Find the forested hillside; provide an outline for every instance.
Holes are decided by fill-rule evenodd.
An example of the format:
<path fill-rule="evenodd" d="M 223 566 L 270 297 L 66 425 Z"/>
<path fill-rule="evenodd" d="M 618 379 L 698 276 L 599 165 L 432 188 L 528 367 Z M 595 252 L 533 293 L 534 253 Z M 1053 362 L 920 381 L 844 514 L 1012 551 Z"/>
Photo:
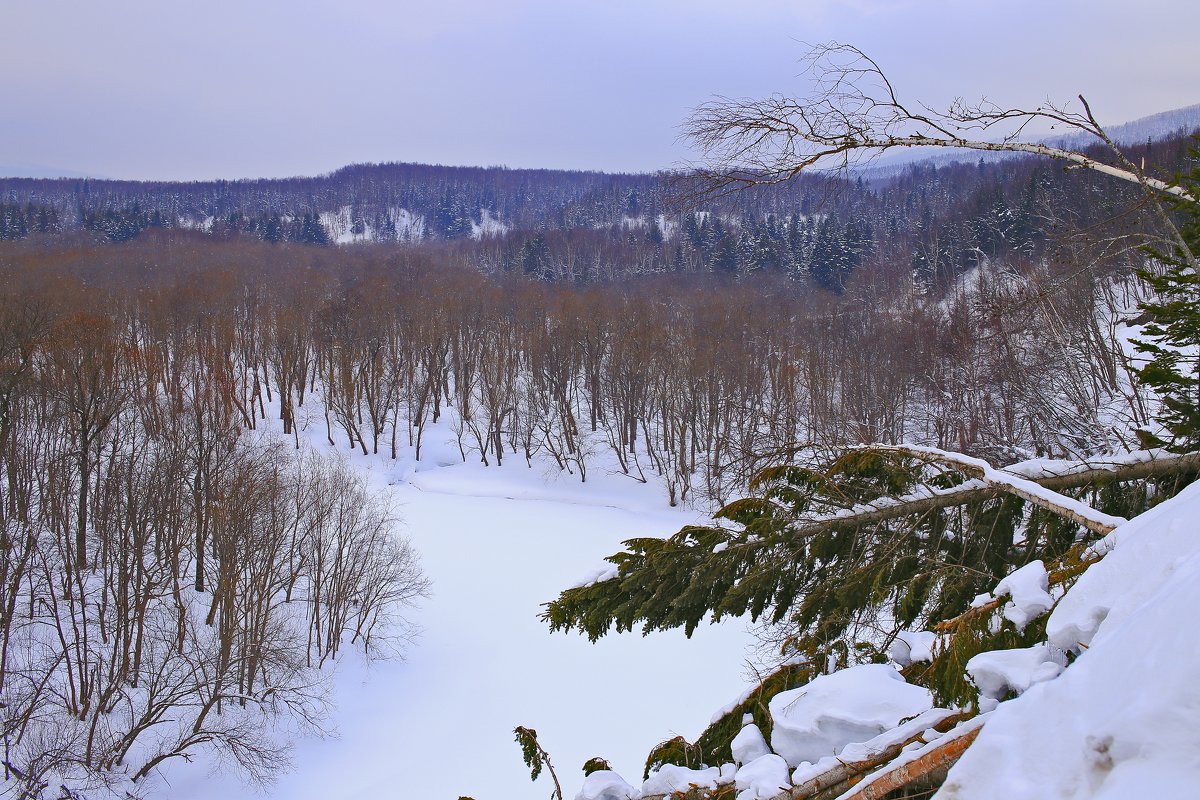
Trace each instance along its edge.
<path fill-rule="evenodd" d="M 989 650 L 1040 647 L 1045 627 L 996 621 L 1010 571 L 1043 562 L 1042 581 L 1059 593 L 1094 559 L 1089 545 L 1194 476 L 1195 460 L 1114 456 L 1177 433 L 1158 411 L 1174 389 L 1171 350 L 1159 351 L 1166 377 L 1147 381 L 1132 340 L 1177 335 L 1188 305 L 1174 305 L 1168 218 L 1139 191 L 1095 173 L 1022 159 L 912 168 L 883 184 L 821 176 L 682 205 L 693 189 L 683 178 L 388 165 L 352 167 L 322 178 L 187 185 L 5 180 L 0 232 L 0 467 L 5 555 L 0 573 L 0 682 L 7 777 L 23 792 L 139 790 L 168 762 L 217 753 L 263 780 L 284 763 L 284 726 L 320 727 L 329 702 L 323 669 L 350 646 L 369 652 L 404 636 L 404 607 L 427 589 L 411 550 L 392 534 L 392 509 L 367 493 L 357 474 L 308 445 L 390 461 L 426 461 L 430 430 L 450 431 L 455 461 L 548 470 L 585 483 L 600 469 L 655 487 L 664 505 L 719 509 L 722 525 L 686 528 L 671 539 L 633 539 L 593 581 L 566 591 L 546 612 L 551 625 L 600 636 L 611 627 L 694 628 L 709 614 L 765 618 L 764 642 L 782 648 L 783 668 L 693 743 L 673 740 L 652 755 L 648 769 L 741 759 L 732 739 L 752 723 L 769 728 L 768 696 L 841 667 L 893 658 L 926 695 L 915 710 L 933 728 L 957 723 L 970 705 L 1004 698 L 966 682 L 961 661 Z M 1157 174 L 1192 166 L 1181 138 L 1132 149 Z M 924 648 L 921 626 L 951 624 L 946 646 L 922 660 L 893 650 Z M 1103 508 L 1101 515 L 1062 523 L 1044 504 L 1083 500 Z M 923 502 L 917 515 L 886 510 L 894 499 Z M 994 488 L 1019 483 L 1016 500 Z"/>
<path fill-rule="evenodd" d="M 173 184 L 86 180 L 0 179 L 0 240 L 81 231 L 99 240 L 124 242 L 152 229 L 196 229 L 218 239 L 240 238 L 309 243 L 397 242 L 434 251 L 488 272 L 519 272 L 543 279 L 591 282 L 655 273 L 772 274 L 840 293 L 864 264 L 898 273 L 912 271 L 921 281 L 946 286 L 956 275 L 988 259 L 1034 262 L 1045 256 L 1048 237 L 1054 229 L 1084 228 L 1110 218 L 1134 193 L 1113 188 L 1102 176 L 1069 171 L 1038 159 L 1024 158 L 992 163 L 915 164 L 884 182 L 816 175 L 719 198 L 694 198 L 683 175 L 635 175 L 392 164 L 351 166 L 322 177 Z M 1188 138 L 1178 136 L 1131 147 L 1130 158 L 1145 160 L 1149 169 L 1167 173 L 1181 165 Z"/>

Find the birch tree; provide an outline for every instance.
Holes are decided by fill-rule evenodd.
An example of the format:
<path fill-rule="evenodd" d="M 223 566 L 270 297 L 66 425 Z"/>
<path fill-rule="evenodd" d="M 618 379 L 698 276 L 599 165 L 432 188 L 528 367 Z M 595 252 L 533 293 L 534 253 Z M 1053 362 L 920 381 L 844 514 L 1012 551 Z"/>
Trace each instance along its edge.
<path fill-rule="evenodd" d="M 802 60 L 804 75 L 810 79 L 810 91 L 800 98 L 777 94 L 761 99 L 719 97 L 696 108 L 685 125 L 685 135 L 699 147 L 706 163 L 697 170 L 701 195 L 723 194 L 750 186 L 780 184 L 808 170 L 844 168 L 893 150 L 913 148 L 948 148 L 1038 155 L 1141 186 L 1153 200 L 1154 211 L 1192 273 L 1197 271 L 1197 257 L 1171 221 L 1158 197 L 1174 197 L 1194 204 L 1200 200 L 1191 190 L 1154 175 L 1125 155 L 1100 123 L 1082 93 L 1074 105 L 1047 102 L 1033 107 L 1003 106 L 985 99 L 972 103 L 959 98 L 941 110 L 905 99 L 876 61 L 854 45 L 832 42 L 813 47 Z M 1047 141 L 1028 141 L 1025 133 L 1046 123 L 1057 133 L 1083 133 L 1102 145 L 1111 160 Z"/>

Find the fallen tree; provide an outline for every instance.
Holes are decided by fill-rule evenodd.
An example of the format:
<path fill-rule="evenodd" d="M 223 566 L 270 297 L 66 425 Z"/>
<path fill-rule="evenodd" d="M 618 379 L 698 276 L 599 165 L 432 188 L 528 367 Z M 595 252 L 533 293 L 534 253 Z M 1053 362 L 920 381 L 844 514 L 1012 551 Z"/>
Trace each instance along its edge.
<path fill-rule="evenodd" d="M 981 727 L 976 724 L 966 726 L 926 747 L 919 749 L 913 758 L 890 764 L 855 784 L 853 790 L 839 795 L 842 800 L 882 800 L 894 791 L 926 783 L 940 785 L 948 771 L 974 741 Z M 794 800 L 806 799 L 825 800 L 816 796 L 798 794 L 793 791 L 787 795 Z"/>

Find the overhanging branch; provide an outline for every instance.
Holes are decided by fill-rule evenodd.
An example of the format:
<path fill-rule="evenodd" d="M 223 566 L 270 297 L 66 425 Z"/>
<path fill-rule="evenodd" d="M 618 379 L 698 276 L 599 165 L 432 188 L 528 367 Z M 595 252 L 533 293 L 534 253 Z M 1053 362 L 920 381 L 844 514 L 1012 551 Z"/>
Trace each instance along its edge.
<path fill-rule="evenodd" d="M 1167 477 L 1200 468 L 1200 453 L 1175 454 L 1164 451 L 1140 451 L 1123 458 L 1092 461 L 1064 462 L 1047 462 L 1039 460 L 1014 464 L 996 472 L 1032 482 L 1054 492 L 1081 487 L 1100 481 L 1125 481 Z M 995 498 L 1007 493 L 1016 494 L 1010 485 L 990 482 L 979 476 L 950 489 L 925 488 L 899 497 L 885 498 L 831 514 L 798 522 L 791 530 L 794 536 L 813 536 L 834 526 L 872 524 Z M 875 449 L 898 451 L 908 450 L 916 456 L 931 457 L 931 452 L 915 448 L 880 447 Z"/>

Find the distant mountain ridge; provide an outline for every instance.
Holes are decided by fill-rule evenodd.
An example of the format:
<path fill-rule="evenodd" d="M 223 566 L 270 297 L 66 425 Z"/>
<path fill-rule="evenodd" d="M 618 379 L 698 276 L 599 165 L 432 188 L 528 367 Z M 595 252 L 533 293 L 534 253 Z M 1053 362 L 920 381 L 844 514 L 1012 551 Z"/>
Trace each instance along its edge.
<path fill-rule="evenodd" d="M 1170 137 L 1194 133 L 1200 129 L 1200 103 L 1154 114 L 1112 127 L 1107 131 L 1118 145 L 1132 145 L 1143 144 L 1149 139 L 1158 140 Z M 1066 137 L 1061 140 L 1067 144 L 1076 144 L 1090 141 L 1090 137 L 1083 133 Z"/>
<path fill-rule="evenodd" d="M 0 164 L 0 176 L 15 178 L 52 179 L 68 178 L 73 179 L 108 179 L 107 176 L 76 170 L 36 164 Z"/>
<path fill-rule="evenodd" d="M 118 243 L 154 229 L 186 229 L 220 239 L 242 238 L 324 245 L 368 243 L 429 247 L 434 263 L 459 262 L 487 271 L 515 271 L 549 280 L 589 281 L 659 273 L 774 274 L 841 292 L 861 266 L 885 261 L 894 269 L 945 283 L 986 261 L 1008 258 L 1038 259 L 1046 240 L 1046 219 L 1069 217 L 1077 225 L 1106 223 L 1113 203 L 1137 200 L 1137 188 L 1088 170 L 1063 170 L 1059 164 L 1034 156 L 993 159 L 968 158 L 904 165 L 882 180 L 852 175 L 806 174 L 779 185 L 755 188 L 681 209 L 674 176 L 390 163 L 351 165 L 320 177 L 171 183 L 77 179 L 0 178 L 0 240 L 79 232 Z M 1186 164 L 1187 139 L 1176 135 L 1145 142 L 1153 133 L 1189 125 L 1200 106 L 1133 122 L 1116 132 L 1130 141 L 1125 152 L 1160 177 L 1175 174 Z"/>

